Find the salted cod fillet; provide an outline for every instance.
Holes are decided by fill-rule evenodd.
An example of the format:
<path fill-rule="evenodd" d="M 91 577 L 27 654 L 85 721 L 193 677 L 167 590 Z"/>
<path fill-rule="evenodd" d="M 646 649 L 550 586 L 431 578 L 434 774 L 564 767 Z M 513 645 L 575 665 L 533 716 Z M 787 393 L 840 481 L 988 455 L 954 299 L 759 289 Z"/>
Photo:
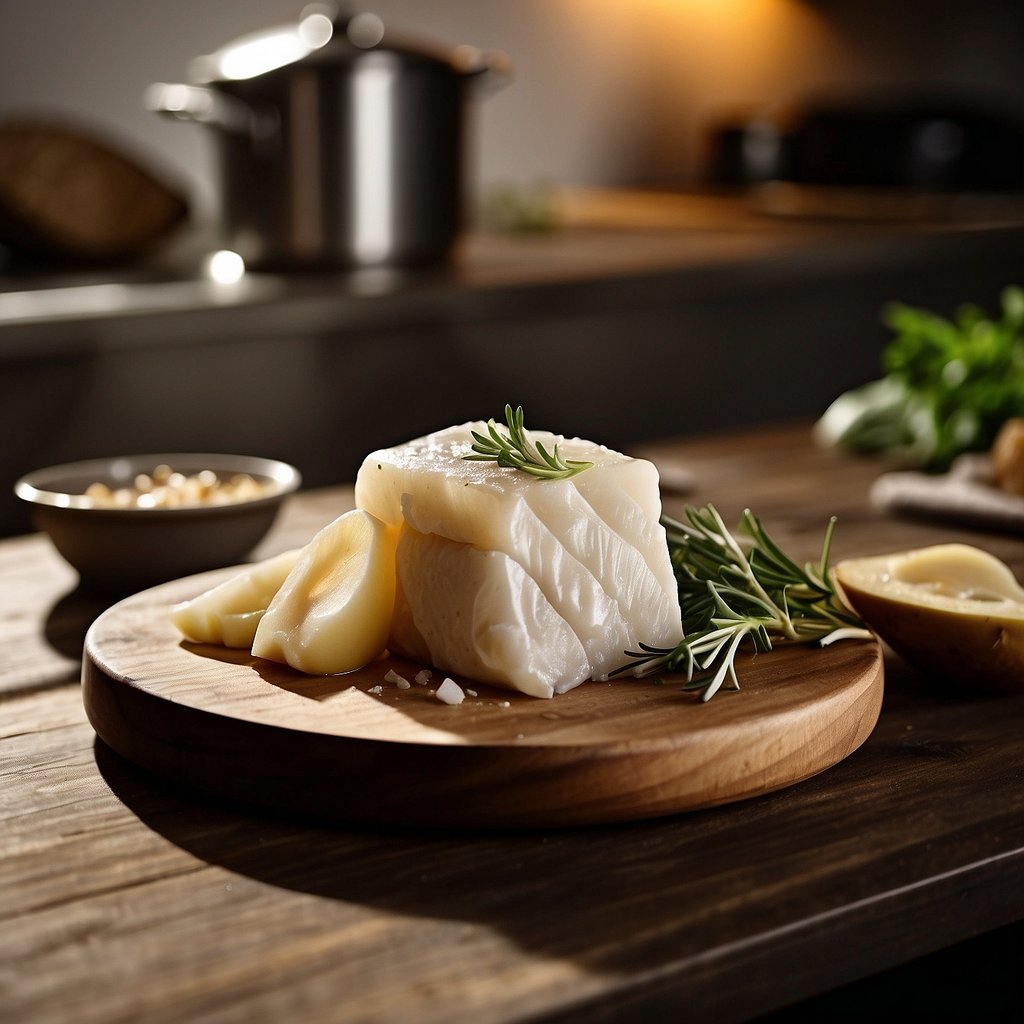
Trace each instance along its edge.
<path fill-rule="evenodd" d="M 672 648 L 683 638 L 678 592 L 662 525 L 658 471 L 653 464 L 582 439 L 531 430 L 531 437 L 551 450 L 556 443 L 565 459 L 593 462 L 593 467 L 566 480 L 545 480 L 489 462 L 468 461 L 473 429 L 486 434 L 486 423 L 472 421 L 367 455 L 356 478 L 355 504 L 401 530 L 397 553 L 398 595 L 389 646 L 393 652 L 433 664 L 436 668 L 547 698 L 591 679 L 602 679 L 630 662 L 624 652 L 642 643 Z"/>

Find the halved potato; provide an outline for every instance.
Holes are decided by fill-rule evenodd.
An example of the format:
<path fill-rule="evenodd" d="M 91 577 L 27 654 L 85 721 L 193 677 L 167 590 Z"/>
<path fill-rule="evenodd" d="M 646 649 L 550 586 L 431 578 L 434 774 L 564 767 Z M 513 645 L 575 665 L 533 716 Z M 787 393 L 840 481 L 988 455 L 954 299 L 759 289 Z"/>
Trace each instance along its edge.
<path fill-rule="evenodd" d="M 836 583 L 847 602 L 887 644 L 911 664 L 925 672 L 979 687 L 1004 690 L 1024 687 L 1024 591 L 1007 565 L 983 550 L 965 544 L 947 544 L 881 556 L 845 560 L 833 569 Z"/>

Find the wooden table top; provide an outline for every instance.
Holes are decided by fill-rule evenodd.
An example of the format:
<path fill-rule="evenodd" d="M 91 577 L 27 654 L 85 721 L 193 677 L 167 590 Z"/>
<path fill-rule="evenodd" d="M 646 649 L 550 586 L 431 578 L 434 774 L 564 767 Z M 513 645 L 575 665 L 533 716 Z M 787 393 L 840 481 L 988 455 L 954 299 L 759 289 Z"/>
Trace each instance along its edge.
<path fill-rule="evenodd" d="M 6 1020 L 43 1021 L 326 1021 L 745 1020 L 1024 918 L 1024 694 L 992 697 L 942 689 L 886 653 L 886 689 L 880 721 L 863 746 L 830 770 L 786 790 L 733 805 L 624 826 L 484 834 L 328 826 L 227 805 L 154 779 L 99 744 L 84 715 L 78 681 L 84 629 L 104 605 L 76 589 L 76 578 L 41 535 L 0 541 L 0 998 Z M 881 465 L 816 449 L 802 425 L 652 446 L 646 451 L 667 470 L 688 468 L 697 483 L 691 494 L 666 494 L 667 511 L 711 500 L 730 520 L 749 505 L 792 555 L 816 559 L 827 515 L 839 517 L 832 560 L 958 539 L 987 548 L 1024 576 L 1024 546 L 1015 537 L 881 515 L 870 508 L 866 492 Z M 295 496 L 258 555 L 297 545 L 352 503 L 349 488 Z"/>

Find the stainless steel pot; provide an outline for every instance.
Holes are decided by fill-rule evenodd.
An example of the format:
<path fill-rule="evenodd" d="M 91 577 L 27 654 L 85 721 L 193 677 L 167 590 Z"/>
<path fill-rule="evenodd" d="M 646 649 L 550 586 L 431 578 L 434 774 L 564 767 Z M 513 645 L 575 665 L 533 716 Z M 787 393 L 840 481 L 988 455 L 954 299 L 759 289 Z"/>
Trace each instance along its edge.
<path fill-rule="evenodd" d="M 189 84 L 156 83 L 147 90 L 145 104 L 154 111 L 210 126 L 220 147 L 222 245 L 239 253 L 250 266 L 268 269 L 410 265 L 447 260 L 464 226 L 464 157 L 466 106 L 469 90 L 485 82 L 501 84 L 511 76 L 510 63 L 505 55 L 462 46 L 444 51 L 394 37 L 374 14 L 343 16 L 319 7 L 306 9 L 297 24 L 244 37 L 194 63 Z"/>

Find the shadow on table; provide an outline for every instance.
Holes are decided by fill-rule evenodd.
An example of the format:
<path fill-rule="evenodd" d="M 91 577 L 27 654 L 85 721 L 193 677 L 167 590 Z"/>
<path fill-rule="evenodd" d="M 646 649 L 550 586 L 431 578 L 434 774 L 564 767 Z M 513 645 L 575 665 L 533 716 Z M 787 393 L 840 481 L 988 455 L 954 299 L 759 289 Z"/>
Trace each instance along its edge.
<path fill-rule="evenodd" d="M 47 641 L 56 652 L 70 659 L 81 660 L 86 633 L 93 621 L 119 598 L 92 590 L 80 584 L 63 595 L 49 608 L 44 625 L 44 634 Z"/>
<path fill-rule="evenodd" d="M 410 916 L 487 924 L 538 956 L 574 959 L 595 970 L 629 970 L 658 965 L 670 947 L 673 960 L 689 946 L 696 952 L 711 936 L 696 932 L 715 916 L 707 901 L 691 897 L 699 878 L 712 872 L 710 837 L 721 833 L 723 846 L 731 847 L 757 800 L 726 815 L 712 811 L 691 813 L 683 820 L 561 830 L 501 832 L 409 829 L 399 827 L 344 825 L 268 813 L 177 786 L 129 763 L 97 739 L 94 757 L 108 786 L 145 825 L 201 860 L 273 886 Z M 687 865 L 671 852 L 702 836 L 704 853 Z M 597 944 L 596 936 L 611 936 L 628 928 L 629 942 Z M 668 930 L 678 933 L 666 949 L 662 943 Z"/>
<path fill-rule="evenodd" d="M 436 832 L 333 824 L 274 815 L 185 790 L 137 768 L 97 741 L 95 759 L 110 788 L 145 825 L 199 859 L 272 886 L 412 917 L 481 923 L 540 958 L 572 961 L 588 972 L 650 978 L 656 992 L 664 977 L 666 1001 L 688 991 L 721 991 L 727 1019 L 749 1018 L 808 993 L 875 973 L 915 951 L 924 953 L 942 944 L 942 935 L 920 932 L 877 894 L 913 884 L 922 871 L 939 876 L 942 842 L 985 845 L 956 811 L 958 782 L 990 754 L 982 744 L 950 741 L 960 709 L 943 695 L 932 695 L 912 676 L 900 675 L 887 699 L 896 713 L 882 720 L 868 743 L 834 768 L 786 790 L 732 805 L 654 821 L 538 832 Z M 996 1019 L 1007 1000 L 1019 999 L 1021 989 L 981 992 L 972 986 L 968 953 L 961 974 L 932 981 L 938 1007 L 958 998 L 976 998 L 976 1020 Z M 950 818 L 939 820 L 928 797 L 936 780 L 949 782 Z M 703 1005 L 691 1019 L 715 1019 L 717 1008 Z M 874 850 L 864 850 L 863 836 L 873 830 Z M 830 913 L 843 904 L 853 909 L 847 915 Z M 1006 715 L 995 701 L 990 714 Z M 911 997 L 920 1011 L 922 992 Z M 908 821 L 920 830 L 908 837 Z M 882 1005 L 894 1005 L 892 989 Z"/>

